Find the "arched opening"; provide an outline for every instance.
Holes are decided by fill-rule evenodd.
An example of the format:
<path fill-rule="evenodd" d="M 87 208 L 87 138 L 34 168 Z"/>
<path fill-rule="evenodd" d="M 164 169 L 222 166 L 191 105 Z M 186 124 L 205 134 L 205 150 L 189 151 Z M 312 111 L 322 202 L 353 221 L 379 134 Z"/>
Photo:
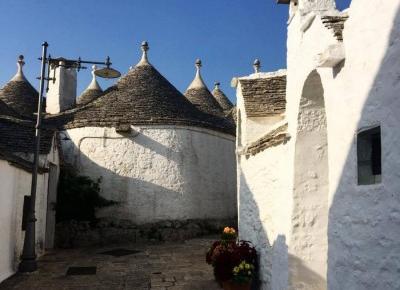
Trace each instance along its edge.
<path fill-rule="evenodd" d="M 328 152 L 327 129 L 323 87 L 320 76 L 317 71 L 313 71 L 306 80 L 303 89 L 299 107 L 297 137 L 295 151 L 293 202 L 292 225 L 291 247 L 290 279 L 291 289 L 323 290 L 327 288 L 326 282 L 327 264 L 327 250 L 328 246 L 327 237 L 328 213 Z"/>

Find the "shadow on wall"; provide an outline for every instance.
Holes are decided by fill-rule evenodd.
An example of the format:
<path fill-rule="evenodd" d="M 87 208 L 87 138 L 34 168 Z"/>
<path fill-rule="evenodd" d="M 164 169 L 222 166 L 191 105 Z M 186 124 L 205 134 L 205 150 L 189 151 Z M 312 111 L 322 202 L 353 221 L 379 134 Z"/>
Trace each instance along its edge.
<path fill-rule="evenodd" d="M 80 174 L 88 176 L 94 180 L 101 177 L 101 196 L 118 204 L 100 209 L 97 213 L 98 218 L 111 217 L 115 219 L 128 220 L 138 224 L 146 222 L 154 222 L 168 220 L 207 219 L 213 219 L 221 217 L 221 219 L 234 219 L 236 214 L 236 196 L 222 190 L 215 194 L 221 198 L 216 198 L 205 191 L 204 195 L 198 194 L 198 189 L 190 182 L 207 182 L 203 180 L 190 179 L 186 176 L 191 169 L 178 170 L 179 178 L 175 177 L 173 172 L 169 172 L 169 168 L 163 168 L 152 159 L 141 160 L 132 155 L 130 150 L 123 151 L 124 142 L 138 144 L 141 150 L 138 154 L 147 154 L 151 152 L 152 156 L 161 156 L 165 163 L 178 163 L 188 156 L 181 152 L 186 148 L 180 148 L 181 145 L 172 143 L 167 146 L 141 133 L 139 138 L 126 136 L 118 137 L 97 137 L 99 144 L 107 145 L 107 142 L 120 142 L 121 147 L 115 147 L 118 151 L 110 151 L 106 154 L 112 154 L 119 157 L 114 160 L 109 159 L 104 161 L 109 169 L 95 162 L 70 141 L 63 140 L 68 143 L 68 154 L 79 152 L 73 159 L 73 166 L 78 169 Z M 157 172 L 163 173 L 163 178 L 167 178 L 165 187 L 162 180 L 158 179 Z M 121 169 L 124 165 L 133 172 L 125 172 Z M 146 217 L 156 217 L 152 220 L 146 220 Z M 218 160 L 212 160 L 210 166 Z M 196 155 L 189 158 L 196 159 Z M 130 174 L 137 177 L 126 176 Z M 232 201 L 227 203 L 223 201 Z"/>
<path fill-rule="evenodd" d="M 244 176 L 240 174 L 240 192 L 246 192 L 239 196 L 239 219 L 241 226 L 241 237 L 255 243 L 260 254 L 260 288 L 271 290 L 291 289 L 288 283 L 289 277 L 300 278 L 308 277 L 304 287 L 299 286 L 294 290 L 307 289 L 308 284 L 319 285 L 327 284 L 329 290 L 341 290 L 345 289 L 360 290 L 383 290 L 400 289 L 399 273 L 400 269 L 400 207 L 400 133 L 399 129 L 400 119 L 400 72 L 400 9 L 396 9 L 389 38 L 380 64 L 372 84 L 366 83 L 363 75 L 359 75 L 359 81 L 347 81 L 341 97 L 346 96 L 356 104 L 364 88 L 359 86 L 369 86 L 365 90 L 367 94 L 357 125 L 358 130 L 365 128 L 380 126 L 382 150 L 381 157 L 381 180 L 377 177 L 370 185 L 358 185 L 357 176 L 357 139 L 355 133 L 352 137 L 350 151 L 340 151 L 341 142 L 346 139 L 352 123 L 342 122 L 343 137 L 339 134 L 333 136 L 338 143 L 332 143 L 329 152 L 335 153 L 328 157 L 335 163 L 344 155 L 345 159 L 339 170 L 334 167 L 330 168 L 334 173 L 330 172 L 332 184 L 338 184 L 331 194 L 333 198 L 324 216 L 328 215 L 327 228 L 328 245 L 327 262 L 327 281 L 304 264 L 302 260 L 288 254 L 287 238 L 281 234 L 272 242 L 263 226 L 265 214 L 259 212 L 270 206 L 259 202 L 259 197 L 254 195 Z M 383 22 L 381 35 L 373 34 L 377 39 L 366 39 L 375 42 L 362 53 L 352 51 L 354 58 L 359 54 L 363 63 L 351 64 L 352 58 L 343 63 L 340 71 L 334 71 L 335 81 L 340 81 L 340 74 L 346 74 L 350 78 L 350 72 L 365 73 L 366 77 L 371 74 L 365 67 L 375 60 L 375 55 L 367 56 L 373 47 L 380 49 L 382 39 L 386 37 L 385 24 Z M 361 44 L 366 42 L 364 38 L 371 37 L 365 21 L 364 30 L 369 32 L 358 31 Z M 328 121 L 328 132 L 338 128 L 334 118 Z M 379 18 L 372 26 L 379 27 Z M 331 107 L 331 112 L 340 112 Z M 288 273 L 289 263 L 292 272 Z M 362 0 L 357 3 L 365 4 Z M 388 9 L 383 3 L 379 4 Z M 346 108 L 345 112 L 352 112 Z"/>
<path fill-rule="evenodd" d="M 298 276 L 307 277 L 309 281 L 313 281 L 313 285 L 320 285 L 327 282 L 322 277 L 304 265 L 300 259 L 288 253 L 288 248 L 286 236 L 281 234 L 276 237 L 275 241 L 271 244 L 268 234 L 263 226 L 263 221 L 260 212 L 260 207 L 263 208 L 263 204 L 259 203 L 251 192 L 251 191 L 245 178 L 242 174 L 240 184 L 241 188 L 241 192 L 247 192 L 248 194 L 239 196 L 240 202 L 239 217 L 241 229 L 246 229 L 240 232 L 241 239 L 249 239 L 256 247 L 258 253 L 259 263 L 259 271 L 257 279 L 258 281 L 253 285 L 252 289 L 269 290 L 274 290 L 289 289 L 289 276 L 300 277 Z M 296 272 L 288 273 L 289 263 L 296 266 L 294 268 Z M 246 215 L 251 212 L 251 219 L 246 218 Z"/>
<path fill-rule="evenodd" d="M 400 57 L 400 12 L 398 8 L 394 19 L 386 49 L 379 68 L 362 109 L 358 125 L 358 130 L 372 126 L 380 126 L 382 150 L 381 156 L 382 168 L 382 181 L 375 184 L 365 185 L 357 185 L 357 140 L 356 135 L 353 140 L 342 170 L 329 212 L 328 233 L 329 248 L 328 253 L 328 284 L 330 290 L 349 289 L 378 290 L 400 289 L 399 273 L 400 269 L 400 173 L 400 152 L 399 148 L 400 140 L 399 128 L 400 120 L 400 83 L 399 79 Z M 382 31 L 382 39 L 386 31 Z M 355 82 L 355 86 L 363 84 Z"/>

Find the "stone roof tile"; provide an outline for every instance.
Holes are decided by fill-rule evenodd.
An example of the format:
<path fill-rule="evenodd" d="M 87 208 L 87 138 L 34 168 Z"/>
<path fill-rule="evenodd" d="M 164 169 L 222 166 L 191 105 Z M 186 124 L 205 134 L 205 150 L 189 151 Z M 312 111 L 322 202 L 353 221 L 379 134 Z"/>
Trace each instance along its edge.
<path fill-rule="evenodd" d="M 29 120 L 23 120 L 11 117 L 0 116 L 0 149 L 12 153 L 34 153 L 34 140 L 35 132 L 34 123 Z M 49 129 L 42 129 L 41 140 L 40 154 L 47 154 L 50 152 L 53 138 L 54 134 L 54 131 Z"/>
<path fill-rule="evenodd" d="M 79 106 L 87 104 L 101 96 L 103 93 L 103 91 L 102 90 L 90 89 L 86 89 L 78 98 L 76 104 Z"/>
<path fill-rule="evenodd" d="M 96 79 L 96 78 L 95 72 L 96 68 L 95 64 L 92 68 L 92 80 L 90 84 L 78 98 L 76 104 L 79 105 L 83 105 L 88 103 L 96 99 L 103 94 L 103 91 L 100 86 Z"/>
<path fill-rule="evenodd" d="M 287 131 L 288 127 L 287 123 L 275 129 L 268 133 L 264 136 L 250 144 L 246 147 L 245 152 L 246 155 L 256 155 L 256 154 L 265 150 L 271 147 L 281 145 L 279 144 L 284 144 L 291 139 Z"/>
<path fill-rule="evenodd" d="M 9 107 L 2 101 L 0 99 L 0 115 L 7 116 L 18 117 L 19 115 L 13 110 Z"/>
<path fill-rule="evenodd" d="M 189 86 L 184 94 L 187 99 L 200 110 L 206 113 L 218 116 L 224 116 L 223 110 L 219 103 L 211 93 L 205 84 L 201 76 L 200 69 L 202 65 L 201 60 L 197 59 L 195 64 L 196 66 L 196 74 L 192 82 Z"/>
<path fill-rule="evenodd" d="M 321 19 L 323 24 L 329 29 L 333 31 L 334 35 L 337 39 L 339 41 L 343 41 L 343 37 L 342 32 L 344 28 L 344 24 L 348 17 L 347 15 L 343 15 L 339 16 L 322 16 Z"/>
<path fill-rule="evenodd" d="M 285 113 L 286 103 L 286 75 L 279 75 L 265 78 L 239 79 L 241 85 L 245 108 L 246 113 L 248 117 L 262 117 L 277 114 Z"/>
<path fill-rule="evenodd" d="M 219 131 L 233 135 L 235 134 L 235 125 L 228 119 L 204 113 L 195 108 L 183 95 L 148 62 L 142 60 L 136 67 L 132 69 L 113 86 L 106 90 L 102 96 L 84 106 L 66 111 L 60 114 L 47 117 L 46 123 L 53 127 L 54 125 L 65 128 L 73 128 L 90 126 L 99 127 L 119 127 L 123 125 L 151 125 L 155 124 L 172 125 L 183 125 L 203 127 Z"/>
<path fill-rule="evenodd" d="M 220 88 L 219 86 L 220 84 L 221 83 L 217 82 L 215 84 L 214 90 L 213 88 L 212 94 L 215 98 L 220 106 L 223 110 L 225 112 L 226 112 L 232 109 L 233 105 L 231 102 Z"/>
<path fill-rule="evenodd" d="M 38 93 L 25 77 L 22 70 L 23 63 L 23 56 L 20 56 L 18 62 L 18 69 L 17 73 L 4 87 L 0 89 L 0 100 L 7 104 L 11 109 L 20 114 L 26 117 L 32 117 L 34 112 L 37 110 L 38 98 Z"/>

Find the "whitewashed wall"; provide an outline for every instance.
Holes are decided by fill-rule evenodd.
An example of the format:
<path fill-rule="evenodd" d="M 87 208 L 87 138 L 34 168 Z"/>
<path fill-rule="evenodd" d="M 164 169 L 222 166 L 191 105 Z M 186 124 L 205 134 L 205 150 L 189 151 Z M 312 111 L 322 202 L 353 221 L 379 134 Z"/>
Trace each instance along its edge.
<path fill-rule="evenodd" d="M 238 174 L 239 178 L 239 227 L 240 239 L 249 240 L 255 245 L 260 256 L 260 279 L 262 283 L 262 289 L 268 289 L 269 286 L 274 285 L 274 289 L 282 289 L 287 284 L 288 274 L 288 259 L 287 238 L 290 227 L 290 216 L 287 209 L 291 207 L 292 200 L 288 185 L 290 182 L 290 176 L 284 174 L 288 160 L 288 146 L 283 145 L 278 147 L 271 148 L 247 159 L 244 155 L 240 157 Z"/>
<path fill-rule="evenodd" d="M 400 1 L 373 1 L 353 0 L 344 32 L 344 39 L 346 54 L 346 64 L 334 80 L 329 70 L 324 72 L 328 118 L 330 173 L 330 214 L 328 232 L 329 245 L 328 264 L 328 288 L 336 290 L 343 289 L 400 289 L 399 271 L 400 267 L 400 222 L 400 201 L 399 197 L 400 179 L 400 151 L 398 145 L 400 141 L 400 101 L 399 97 L 400 85 L 399 79 L 400 71 Z M 357 186 L 356 153 L 356 132 L 360 129 L 377 124 L 381 125 L 382 143 L 382 184 Z"/>
<path fill-rule="evenodd" d="M 239 220 L 241 237 L 255 242 L 261 253 L 262 267 L 261 276 L 263 282 L 262 289 L 315 289 L 400 289 L 398 270 L 400 266 L 400 230 L 400 201 L 399 197 L 400 179 L 400 151 L 397 146 L 400 142 L 400 103 L 398 95 L 400 84 L 399 80 L 400 30 L 399 1 L 373 1 L 353 0 L 349 12 L 349 17 L 344 28 L 345 63 L 334 68 L 317 68 L 318 55 L 330 45 L 338 43 L 332 32 L 323 25 L 318 14 L 306 30 L 305 22 L 311 19 L 296 13 L 288 26 L 288 52 L 287 107 L 286 118 L 289 124 L 290 141 L 285 145 L 269 149 L 249 159 L 241 156 L 239 167 Z M 321 256 L 326 255 L 325 248 L 312 242 L 308 220 L 298 222 L 293 202 L 294 197 L 301 202 L 301 196 L 295 197 L 297 186 L 295 182 L 295 153 L 298 130 L 298 120 L 300 101 L 305 80 L 314 70 L 321 76 L 327 121 L 328 145 L 328 223 L 327 232 L 328 248 L 326 270 L 312 268 L 312 257 L 320 251 Z M 356 136 L 358 130 L 372 125 L 380 125 L 382 132 L 382 183 L 373 185 L 357 185 Z M 280 259 L 274 258 L 274 245 L 278 237 L 287 244 L 280 245 Z M 305 285 L 293 271 L 300 268 L 304 271 Z M 299 254 L 298 248 L 307 249 L 313 253 L 308 257 Z M 306 235 L 301 239 L 297 239 L 293 232 L 295 228 Z M 281 203 L 279 214 L 275 212 L 277 202 Z M 315 152 L 310 148 L 309 153 L 311 158 Z M 320 283 L 324 283 L 326 287 L 319 287 Z"/>
<path fill-rule="evenodd" d="M 237 93 L 237 101 L 238 119 L 242 122 L 237 124 L 237 164 L 238 194 L 238 210 L 239 232 L 240 238 L 251 241 L 256 247 L 260 258 L 260 275 L 261 289 L 282 289 L 287 285 L 288 277 L 288 252 L 286 239 L 290 230 L 290 214 L 287 209 L 291 207 L 292 201 L 290 189 L 290 176 L 286 174 L 287 164 L 290 160 L 288 153 L 289 147 L 284 145 L 268 149 L 254 156 L 246 156 L 241 153 L 248 144 L 262 137 L 267 133 L 282 124 L 284 116 L 248 118 L 247 116 L 241 91 L 242 87 L 239 80 L 236 87 Z M 251 75 L 246 78 L 266 77 L 282 73 L 278 72 L 265 74 L 261 73 Z"/>
<path fill-rule="evenodd" d="M 22 222 L 24 195 L 30 195 L 31 179 L 31 173 L 10 165 L 7 161 L 1 160 L 0 163 L 1 181 L 0 196 L 1 200 L 0 205 L 0 234 L 0 281 L 16 272 L 23 246 L 24 233 L 21 228 Z M 46 213 L 47 207 L 46 203 L 47 197 L 47 174 L 39 174 L 38 179 L 36 213 L 37 217 L 36 230 L 36 248 L 38 256 L 42 255 L 44 252 L 43 244 L 44 246 L 46 219 Z"/>
<path fill-rule="evenodd" d="M 31 185 L 31 173 L 11 165 L 6 161 L 0 160 L 0 233 L 0 282 L 16 272 L 22 252 L 24 236 L 25 232 L 21 230 L 22 225 L 23 205 L 25 195 L 30 195 Z M 38 174 L 36 208 L 36 251 L 38 256 L 44 255 L 44 243 L 46 235 L 47 192 L 48 180 L 48 173 Z M 53 146 L 50 154 L 46 156 L 41 156 L 41 160 L 46 163 L 51 162 L 59 166 L 58 150 Z"/>
<path fill-rule="evenodd" d="M 163 126 L 140 127 L 134 127 L 131 133 L 122 135 L 117 133 L 114 128 L 104 128 L 88 127 L 69 130 L 65 133 L 70 140 L 64 140 L 62 144 L 66 161 L 76 167 L 81 174 L 89 176 L 94 179 L 101 178 L 101 195 L 108 199 L 119 202 L 119 204 L 99 210 L 98 217 L 111 217 L 117 219 L 127 219 L 139 224 L 170 219 L 179 219 L 231 218 L 236 216 L 236 184 L 234 144 L 234 137 L 208 130 L 185 127 Z"/>
<path fill-rule="evenodd" d="M 2 185 L 0 191 L 0 221 L 1 219 L 0 228 L 0 282 L 14 273 L 13 265 L 14 259 L 15 228 L 16 221 L 15 220 L 15 208 L 16 198 L 14 190 L 14 175 L 15 169 L 6 162 L 8 161 L 0 160 L 0 184 Z"/>

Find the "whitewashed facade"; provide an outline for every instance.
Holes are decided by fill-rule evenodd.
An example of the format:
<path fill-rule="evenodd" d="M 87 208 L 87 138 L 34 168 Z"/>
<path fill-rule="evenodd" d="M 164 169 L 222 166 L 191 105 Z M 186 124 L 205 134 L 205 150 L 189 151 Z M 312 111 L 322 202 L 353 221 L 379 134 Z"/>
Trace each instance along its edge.
<path fill-rule="evenodd" d="M 33 121 L 34 113 L 37 107 L 38 93 L 25 77 L 23 72 L 24 58 L 21 54 L 18 59 L 17 65 L 18 69 L 16 75 L 0 89 L 0 282 L 16 272 L 19 264 L 24 242 L 25 228 L 23 230 L 24 204 L 28 205 L 31 191 L 35 129 L 35 125 Z M 58 144 L 55 131 L 48 128 L 42 128 L 41 141 L 39 151 L 39 165 L 37 183 L 35 209 L 37 222 L 35 223 L 36 253 L 39 256 L 45 253 L 45 249 L 53 248 L 54 244 L 55 222 L 55 208 L 57 196 L 57 187 L 59 172 L 59 155 Z"/>
<path fill-rule="evenodd" d="M 258 73 L 236 80 L 238 103 L 238 163 L 239 227 L 241 238 L 251 240 L 260 252 L 260 268 L 261 289 L 336 289 L 400 289 L 399 271 L 400 257 L 399 231 L 400 201 L 398 197 L 400 152 L 398 146 L 400 139 L 399 123 L 400 103 L 398 96 L 400 85 L 399 79 L 400 32 L 399 1 L 371 1 L 353 0 L 349 9 L 343 12 L 335 10 L 333 1 L 300 1 L 290 3 L 290 16 L 288 25 L 287 58 L 286 110 L 282 113 L 257 118 L 247 116 L 243 86 L 246 79 L 273 78 L 274 74 Z M 366 150 L 365 132 L 374 127 L 374 138 L 379 138 L 379 160 L 374 160 L 374 143 Z M 380 164 L 367 174 L 369 162 Z M 344 21 L 344 29 L 334 25 Z"/>
<path fill-rule="evenodd" d="M 17 155 L 11 159 L 0 157 L 0 222 L 0 282 L 7 278 L 16 272 L 20 261 L 20 257 L 22 253 L 25 231 L 22 230 L 23 209 L 24 203 L 24 196 L 29 196 L 31 189 L 32 174 L 29 169 L 30 163 L 21 159 Z M 46 248 L 52 248 L 54 240 L 55 220 L 55 206 L 56 194 L 55 188 L 57 183 L 59 163 L 58 151 L 53 144 L 50 153 L 46 155 L 41 155 L 41 168 L 38 175 L 36 203 L 36 253 L 39 257 L 44 254 Z"/>
<path fill-rule="evenodd" d="M 94 180 L 101 178 L 101 195 L 107 199 L 117 201 L 116 205 L 100 209 L 97 213 L 97 217 L 111 217 L 117 219 L 129 220 L 138 224 L 169 220 L 206 219 L 228 219 L 236 216 L 236 202 L 235 198 L 236 186 L 235 179 L 234 136 L 200 128 L 177 126 L 156 126 L 133 126 L 130 134 L 120 134 L 113 128 L 90 127 L 70 129 L 65 132 L 69 139 L 61 141 L 66 162 L 74 166 L 81 174 L 89 176 Z"/>

